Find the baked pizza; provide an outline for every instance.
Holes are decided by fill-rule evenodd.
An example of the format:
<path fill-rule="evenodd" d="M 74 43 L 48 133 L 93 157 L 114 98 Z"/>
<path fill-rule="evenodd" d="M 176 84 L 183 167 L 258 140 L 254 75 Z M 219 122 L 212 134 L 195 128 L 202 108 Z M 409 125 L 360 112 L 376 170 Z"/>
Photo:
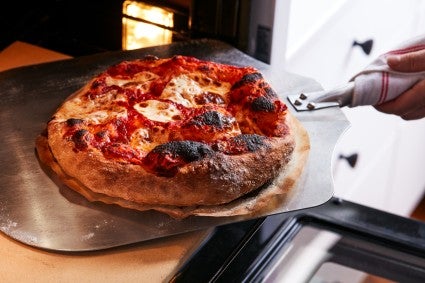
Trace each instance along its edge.
<path fill-rule="evenodd" d="M 157 210 L 178 218 L 194 215 L 225 216 L 257 213 L 275 205 L 277 196 L 286 195 L 296 183 L 304 166 L 309 149 L 308 135 L 297 119 L 288 111 L 287 107 L 257 69 L 249 66 L 244 67 L 222 64 L 186 56 L 178 56 L 162 59 L 152 56 L 147 56 L 142 59 L 120 62 L 95 77 L 61 104 L 35 142 L 39 159 L 59 177 L 66 185 L 91 201 L 99 201 L 139 210 Z"/>

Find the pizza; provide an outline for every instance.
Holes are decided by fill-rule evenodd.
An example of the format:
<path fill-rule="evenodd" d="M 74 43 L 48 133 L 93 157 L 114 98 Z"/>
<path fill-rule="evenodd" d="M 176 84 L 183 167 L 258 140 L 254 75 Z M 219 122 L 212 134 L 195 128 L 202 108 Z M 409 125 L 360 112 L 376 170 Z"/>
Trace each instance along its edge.
<path fill-rule="evenodd" d="M 65 184 L 91 201 L 98 201 L 138 210 L 158 210 L 176 218 L 183 218 L 190 215 L 225 216 L 258 213 L 276 204 L 276 197 L 286 195 L 295 185 L 303 169 L 309 150 L 309 140 L 305 130 L 259 71 L 252 66 L 237 66 L 202 60 L 188 56 L 176 56 L 161 59 L 154 56 L 147 56 L 141 59 L 119 62 L 93 78 L 60 105 L 47 123 L 46 128 L 36 139 L 36 148 L 40 161 Z"/>

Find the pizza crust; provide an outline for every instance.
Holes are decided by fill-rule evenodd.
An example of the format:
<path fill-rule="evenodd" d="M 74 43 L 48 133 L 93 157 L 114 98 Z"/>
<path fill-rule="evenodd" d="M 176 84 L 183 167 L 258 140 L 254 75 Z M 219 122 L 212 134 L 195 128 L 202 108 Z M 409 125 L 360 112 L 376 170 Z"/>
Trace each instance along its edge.
<path fill-rule="evenodd" d="M 291 132 L 290 136 L 295 139 L 290 143 L 294 145 L 293 149 L 286 157 L 283 164 L 278 171 L 275 177 L 271 179 L 268 183 L 255 187 L 256 191 L 251 195 L 245 196 L 249 191 L 241 195 L 240 193 L 234 194 L 232 200 L 222 202 L 224 198 L 212 198 L 221 203 L 212 204 L 198 203 L 195 205 L 179 205 L 155 203 L 159 199 L 154 199 L 154 202 L 149 204 L 133 197 L 131 192 L 127 192 L 121 196 L 112 194 L 107 182 L 108 178 L 105 178 L 102 184 L 105 186 L 107 194 L 97 191 L 92 190 L 78 179 L 71 176 L 60 166 L 53 155 L 46 135 L 41 135 L 37 138 L 36 147 L 40 160 L 49 168 L 54 171 L 61 180 L 65 184 L 82 195 L 90 201 L 98 201 L 110 204 L 115 204 L 123 207 L 141 211 L 150 210 L 156 210 L 167 214 L 174 218 L 180 219 L 185 218 L 191 215 L 220 217 L 227 216 L 248 215 L 260 214 L 271 212 L 280 207 L 287 201 L 287 198 L 300 180 L 300 176 L 307 161 L 310 147 L 309 138 L 307 132 L 300 122 L 288 111 L 287 118 L 287 122 L 291 128 Z M 182 188 L 175 183 L 172 188 L 180 190 Z M 220 192 L 227 192 L 226 185 L 222 189 Z M 229 180 L 235 181 L 237 180 L 229 178 Z M 256 172 L 266 171 L 260 170 Z"/>
<path fill-rule="evenodd" d="M 93 150 L 74 152 L 72 142 L 62 138 L 62 130 L 59 124 L 49 124 L 48 133 L 49 148 L 55 159 L 67 176 L 77 179 L 86 187 L 93 192 L 129 200 L 138 203 L 166 205 L 187 206 L 195 204 L 200 205 L 211 205 L 227 203 L 263 185 L 264 180 L 270 180 L 277 176 L 279 168 L 287 162 L 293 148 L 293 142 L 289 134 L 285 139 L 274 138 L 264 147 L 254 152 L 231 156 L 222 153 L 218 153 L 204 159 L 186 164 L 178 170 L 177 174 L 172 177 L 164 177 L 153 174 L 144 170 L 143 166 L 116 162 L 112 159 L 105 158 L 100 152 Z"/>

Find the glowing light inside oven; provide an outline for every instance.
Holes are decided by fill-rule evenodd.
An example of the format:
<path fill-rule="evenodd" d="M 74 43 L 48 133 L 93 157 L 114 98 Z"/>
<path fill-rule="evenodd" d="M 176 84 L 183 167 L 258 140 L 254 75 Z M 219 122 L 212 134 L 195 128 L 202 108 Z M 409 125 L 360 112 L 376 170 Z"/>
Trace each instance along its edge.
<path fill-rule="evenodd" d="M 124 1 L 123 6 L 123 33 L 122 46 L 124 50 L 129 50 L 146 47 L 172 43 L 172 31 L 162 27 L 173 28 L 173 13 L 161 8 L 140 2 L 136 1 Z M 157 24 L 164 27 L 153 25 Z"/>

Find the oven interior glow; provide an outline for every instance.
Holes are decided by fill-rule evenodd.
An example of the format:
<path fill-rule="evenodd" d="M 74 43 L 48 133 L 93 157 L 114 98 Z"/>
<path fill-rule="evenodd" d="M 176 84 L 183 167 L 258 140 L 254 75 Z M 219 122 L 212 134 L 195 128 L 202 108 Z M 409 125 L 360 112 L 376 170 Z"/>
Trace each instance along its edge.
<path fill-rule="evenodd" d="M 166 28 L 173 28 L 173 13 L 159 7 L 154 6 L 137 1 L 125 1 L 123 4 L 123 33 L 122 46 L 124 50 L 129 50 L 146 47 L 172 43 L 172 31 Z"/>

